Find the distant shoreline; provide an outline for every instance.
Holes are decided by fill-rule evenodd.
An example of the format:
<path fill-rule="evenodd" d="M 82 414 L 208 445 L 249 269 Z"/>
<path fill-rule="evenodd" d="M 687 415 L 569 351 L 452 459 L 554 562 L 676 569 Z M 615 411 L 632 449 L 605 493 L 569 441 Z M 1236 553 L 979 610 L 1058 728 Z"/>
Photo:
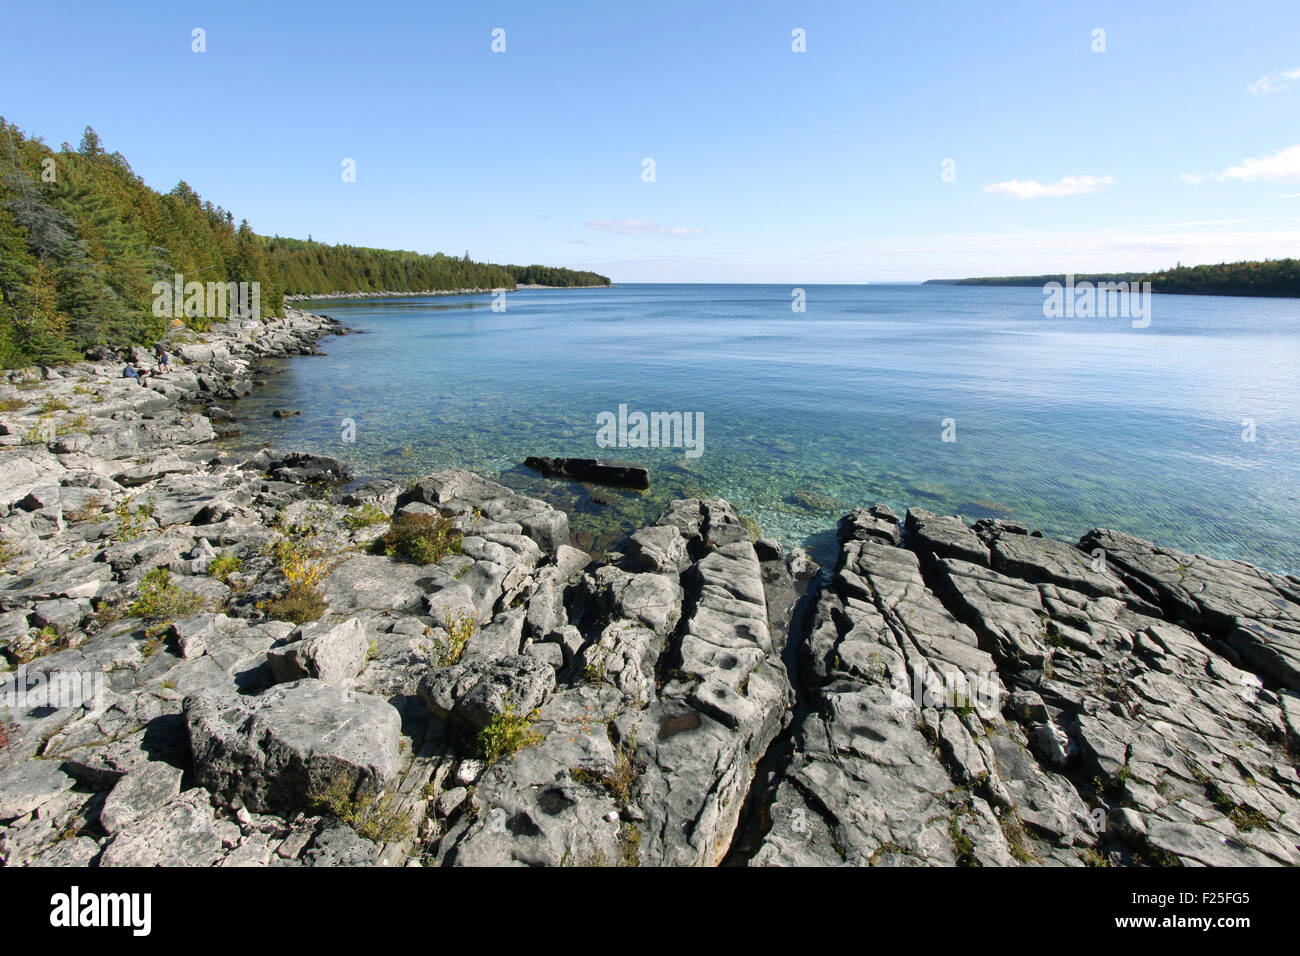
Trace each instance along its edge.
<path fill-rule="evenodd" d="M 1072 273 L 1073 282 L 1105 282 L 1150 283 L 1152 292 L 1174 294 L 1282 298 L 1300 297 L 1300 259 L 1277 259 L 1182 267 L 1155 272 Z M 1066 273 L 1023 276 L 982 277 L 926 280 L 924 285 L 997 286 L 1044 286 L 1049 282 L 1067 283 Z"/>
<path fill-rule="evenodd" d="M 292 302 L 310 300 L 330 300 L 405 297 L 425 297 L 481 294 L 548 289 L 571 289 L 616 288 L 616 284 L 611 283 L 603 285 L 566 286 L 548 286 L 536 284 L 518 284 L 514 287 L 470 288 L 443 290 L 399 291 L 341 292 L 302 294 L 285 294 L 284 302 Z"/>

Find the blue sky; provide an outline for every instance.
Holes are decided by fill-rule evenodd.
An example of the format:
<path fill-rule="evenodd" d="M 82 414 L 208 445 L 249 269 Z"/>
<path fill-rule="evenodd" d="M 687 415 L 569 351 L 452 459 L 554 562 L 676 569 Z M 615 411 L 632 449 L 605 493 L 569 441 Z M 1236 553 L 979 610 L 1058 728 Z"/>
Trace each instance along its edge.
<path fill-rule="evenodd" d="M 1300 3 L 1290 0 L 1252 2 L 728 3 L 206 3 L 96 3 L 11 4 L 0 40 L 0 114 L 52 144 L 77 141 L 87 123 L 154 188 L 168 190 L 181 178 L 264 233 L 506 261 L 594 268 L 620 281 L 861 282 L 975 275 L 1122 269 L 1300 254 Z M 341 181 L 343 159 L 356 161 L 356 182 Z M 205 30 L 206 53 L 192 52 L 193 29 Z M 806 31 L 806 53 L 791 50 L 794 29 Z M 505 53 L 490 49 L 495 28 L 505 29 Z M 655 182 L 642 181 L 645 158 L 655 161 Z M 1096 29 L 1104 30 L 1105 52 L 1094 52 Z"/>

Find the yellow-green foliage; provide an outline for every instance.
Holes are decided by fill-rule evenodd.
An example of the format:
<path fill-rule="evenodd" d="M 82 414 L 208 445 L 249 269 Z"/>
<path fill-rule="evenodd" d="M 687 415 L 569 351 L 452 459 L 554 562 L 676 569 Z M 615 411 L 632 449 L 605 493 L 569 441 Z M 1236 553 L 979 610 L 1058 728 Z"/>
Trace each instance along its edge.
<path fill-rule="evenodd" d="M 493 718 L 483 727 L 478 736 L 478 746 L 481 756 L 490 764 L 505 756 L 512 755 L 520 750 L 541 742 L 544 736 L 530 726 L 537 715 L 537 711 L 524 715 L 514 713 L 514 704 L 507 704 L 505 710 Z"/>
<path fill-rule="evenodd" d="M 318 527 L 309 520 L 303 524 L 287 527 L 288 536 L 279 539 L 270 547 L 270 553 L 289 586 L 284 596 L 262 603 L 261 608 L 269 617 L 301 624 L 319 619 L 328 607 L 319 586 L 337 563 L 328 552 L 312 542 L 318 535 Z M 284 521 L 278 521 L 279 526 L 285 527 Z"/>
<path fill-rule="evenodd" d="M 585 768 L 575 768 L 570 770 L 570 776 L 579 783 L 603 787 L 609 792 L 621 809 L 626 809 L 630 804 L 639 773 L 635 758 L 637 747 L 636 739 L 635 735 L 616 748 L 614 771 L 608 774 L 601 774 Z"/>
<path fill-rule="evenodd" d="M 314 589 L 325 579 L 332 567 L 332 559 L 320 549 L 305 542 L 283 537 L 273 545 L 273 555 L 279 569 L 288 581 L 290 590 L 305 591 Z"/>
<path fill-rule="evenodd" d="M 230 576 L 240 571 L 242 567 L 242 559 L 234 553 L 226 552 L 211 561 L 207 569 L 207 573 L 223 583 L 228 583 Z"/>
<path fill-rule="evenodd" d="M 127 611 L 129 615 L 160 625 L 194 614 L 203 606 L 204 598 L 200 595 L 182 588 L 172 581 L 171 574 L 167 569 L 159 567 L 148 571 L 140 583 L 138 596 Z M 157 632 L 162 628 L 156 627 L 152 631 Z"/>
<path fill-rule="evenodd" d="M 469 641 L 478 629 L 478 621 L 473 615 L 463 612 L 455 618 L 448 621 L 445 628 L 447 635 L 435 652 L 434 665 L 438 667 L 447 667 L 459 661 Z"/>
<path fill-rule="evenodd" d="M 418 514 L 401 514 L 388 531 L 378 539 L 378 547 L 390 557 L 402 557 L 418 564 L 432 564 L 453 553 L 461 553 L 463 534 L 455 526 L 452 520 L 440 515 Z"/>
<path fill-rule="evenodd" d="M 317 620 L 323 615 L 328 606 L 318 588 L 307 590 L 291 590 L 281 597 L 269 600 L 260 605 L 263 611 L 272 619 L 288 621 L 298 625 Z"/>
<path fill-rule="evenodd" d="M 15 412 L 20 410 L 28 404 L 25 400 L 16 397 L 14 398 L 8 398 L 0 399 L 0 412 Z"/>
<path fill-rule="evenodd" d="M 412 822 L 409 816 L 396 810 L 394 804 L 397 798 L 392 795 L 376 798 L 357 792 L 349 779 L 341 775 L 332 780 L 328 785 L 309 794 L 309 801 L 316 810 L 330 814 L 353 829 L 361 836 L 380 844 L 398 842 L 408 839 L 412 832 Z"/>
<path fill-rule="evenodd" d="M 72 636 L 61 636 L 51 625 L 46 625 L 30 638 L 21 639 L 10 644 L 6 651 L 16 664 L 27 663 L 50 653 L 71 646 Z"/>
<path fill-rule="evenodd" d="M 124 499 L 115 506 L 114 511 L 117 520 L 116 539 L 121 542 L 128 542 L 137 538 L 144 533 L 146 523 L 152 518 L 155 508 L 154 502 L 150 500 L 132 509 L 132 501 Z"/>
<path fill-rule="evenodd" d="M 347 529 L 353 531 L 376 524 L 385 523 L 390 519 L 388 513 L 375 504 L 366 504 L 353 509 L 343 517 L 342 522 Z"/>

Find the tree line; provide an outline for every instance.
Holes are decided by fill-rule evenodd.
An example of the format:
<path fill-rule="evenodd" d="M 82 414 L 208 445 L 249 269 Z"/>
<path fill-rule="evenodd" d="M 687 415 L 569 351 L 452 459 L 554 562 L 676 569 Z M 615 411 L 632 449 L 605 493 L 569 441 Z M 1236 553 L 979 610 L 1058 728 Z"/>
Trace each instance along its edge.
<path fill-rule="evenodd" d="M 1300 259 L 1283 258 L 1190 266 L 1180 266 L 1155 272 L 1135 273 L 1075 274 L 1074 282 L 1151 282 L 1152 291 L 1161 293 L 1246 296 L 1300 297 Z M 953 280 L 930 280 L 929 284 L 1012 286 L 1041 286 L 1052 281 L 1065 283 L 1065 275 L 1042 275 L 1037 276 L 984 277 Z"/>
<path fill-rule="evenodd" d="M 609 285 L 608 278 L 592 273 L 540 266 L 501 266 L 453 256 L 373 249 L 257 235 L 246 220 L 236 222 L 231 212 L 202 198 L 184 181 L 165 194 L 148 187 L 119 152 L 109 153 L 89 126 L 77 147 L 64 143 L 57 151 L 0 118 L 0 368 L 75 361 L 96 345 L 152 344 L 178 322 L 201 330 L 211 320 L 201 315 L 154 314 L 154 285 L 182 274 L 186 282 L 259 282 L 263 315 L 281 315 L 283 294 L 367 291 L 411 291 L 514 287 L 518 282 L 554 285 Z"/>

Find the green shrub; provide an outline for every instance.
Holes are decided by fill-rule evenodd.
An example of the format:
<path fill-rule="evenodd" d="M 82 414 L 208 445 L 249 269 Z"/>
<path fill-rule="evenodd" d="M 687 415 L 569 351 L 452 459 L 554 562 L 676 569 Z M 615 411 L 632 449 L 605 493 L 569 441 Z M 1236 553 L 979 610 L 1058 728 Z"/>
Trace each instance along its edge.
<path fill-rule="evenodd" d="M 355 531 L 365 527 L 388 522 L 389 514 L 375 504 L 367 504 L 349 511 L 342 520 L 344 527 L 351 531 Z"/>
<path fill-rule="evenodd" d="M 475 616 L 462 612 L 459 616 L 447 622 L 446 629 L 447 637 L 436 650 L 433 664 L 437 667 L 451 666 L 459 661 L 468 643 L 478 628 L 478 622 Z"/>
<path fill-rule="evenodd" d="M 25 637 L 11 643 L 6 650 L 9 657 L 17 664 L 23 664 L 72 645 L 72 635 L 60 636 L 53 626 L 47 625 L 30 637 Z"/>
<path fill-rule="evenodd" d="M 163 625 L 195 613 L 203 606 L 204 598 L 200 595 L 181 588 L 172 581 L 170 570 L 159 567 L 148 571 L 141 582 L 138 596 L 127 611 L 130 616 L 141 618 L 156 625 Z M 155 633 L 161 632 L 161 626 L 155 626 L 150 632 Z"/>
<path fill-rule="evenodd" d="M 410 816 L 399 812 L 393 806 L 397 799 L 392 795 L 376 798 L 357 792 L 347 777 L 340 775 L 328 785 L 309 794 L 309 801 L 313 809 L 333 816 L 363 837 L 379 844 L 399 842 L 409 838 L 413 830 Z"/>
<path fill-rule="evenodd" d="M 226 552 L 209 562 L 207 570 L 208 575 L 224 583 L 228 583 L 230 576 L 240 571 L 242 567 L 242 560 L 237 554 Z"/>
<path fill-rule="evenodd" d="M 115 506 L 114 513 L 117 520 L 116 539 L 121 542 L 128 542 L 141 536 L 144 532 L 146 523 L 151 520 L 155 510 L 155 504 L 151 499 L 133 509 L 132 501 L 124 499 Z"/>
<path fill-rule="evenodd" d="M 297 624 L 302 624 L 317 620 L 323 615 L 328 607 L 319 588 L 296 588 L 289 591 L 281 597 L 264 602 L 261 607 L 268 617 Z"/>
<path fill-rule="evenodd" d="M 512 755 L 520 750 L 541 742 L 543 735 L 531 728 L 532 721 L 537 717 L 537 711 L 525 715 L 515 714 L 514 704 L 507 704 L 505 710 L 493 718 L 483 727 L 478 736 L 478 748 L 481 755 L 490 765 L 502 757 Z"/>
<path fill-rule="evenodd" d="M 391 557 L 402 557 L 417 564 L 425 565 L 435 563 L 449 554 L 462 552 L 463 534 L 455 526 L 452 520 L 440 515 L 418 514 L 403 514 L 398 517 L 387 532 L 378 539 L 377 546 L 383 553 Z"/>

